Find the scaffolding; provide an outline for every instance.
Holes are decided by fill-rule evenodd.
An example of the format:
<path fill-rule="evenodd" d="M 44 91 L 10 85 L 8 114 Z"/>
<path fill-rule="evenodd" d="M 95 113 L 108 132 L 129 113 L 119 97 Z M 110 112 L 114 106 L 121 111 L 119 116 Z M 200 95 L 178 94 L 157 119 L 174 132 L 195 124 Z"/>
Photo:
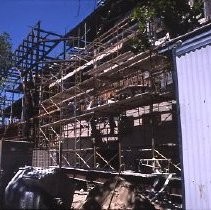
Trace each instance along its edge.
<path fill-rule="evenodd" d="M 56 165 L 70 167 L 99 169 L 117 171 L 135 169 L 141 171 L 136 167 L 151 166 L 153 172 L 161 171 L 163 167 L 168 173 L 171 164 L 176 170 L 180 168 L 159 152 L 156 147 L 156 130 L 166 121 L 171 121 L 175 118 L 174 107 L 175 100 L 173 88 L 171 61 L 168 55 L 161 54 L 155 49 L 142 52 L 135 52 L 131 45 L 131 41 L 141 38 L 137 23 L 127 14 L 122 17 L 108 30 L 102 31 L 91 38 L 88 35 L 89 29 L 85 20 L 77 27 L 63 36 L 43 30 L 39 21 L 32 29 L 27 37 L 14 53 L 14 68 L 18 76 L 19 91 L 23 96 L 18 101 L 3 106 L 3 111 L 11 109 L 11 114 L 16 103 L 22 104 L 22 108 L 18 108 L 17 112 L 19 116 L 18 130 L 14 138 L 34 142 L 35 156 L 43 150 L 42 156 L 49 157 L 42 161 L 47 161 L 46 165 Z M 149 149 L 143 150 L 142 139 L 133 141 L 133 134 L 140 125 L 144 128 L 140 138 L 145 138 Z M 55 59 L 50 53 L 59 46 L 62 51 Z M 171 143 L 171 138 L 166 141 Z M 147 156 L 142 154 L 147 152 Z"/>
<path fill-rule="evenodd" d="M 119 170 L 124 167 L 129 168 L 124 165 L 124 154 L 127 154 L 128 147 L 123 146 L 121 142 L 125 135 L 133 129 L 134 121 L 138 120 L 140 126 L 143 117 L 146 112 L 146 107 L 150 106 L 149 112 L 154 112 L 154 105 L 161 107 L 164 102 L 172 108 L 172 102 L 174 98 L 171 87 L 172 83 L 169 58 L 154 51 L 141 52 L 136 54 L 130 49 L 130 40 L 139 37 L 138 26 L 136 22 L 131 20 L 130 16 L 127 16 L 112 28 L 100 36 L 96 37 L 91 43 L 88 43 L 84 34 L 80 34 L 80 27 L 78 30 L 78 40 L 68 44 L 72 46 L 75 51 L 73 55 L 69 55 L 69 61 L 61 63 L 55 62 L 51 65 L 52 71 L 48 70 L 48 77 L 42 76 L 42 88 L 51 94 L 46 97 L 43 97 L 40 104 L 41 108 L 40 113 L 38 117 L 40 121 L 40 145 L 49 148 L 55 164 L 58 160 L 62 166 L 71 166 L 85 168 L 94 168 L 110 170 Z M 162 115 L 171 115 L 171 109 L 163 111 Z M 82 39 L 86 40 L 85 44 L 81 47 L 80 44 Z M 133 115 L 128 115 L 129 111 L 134 111 Z M 154 151 L 151 158 L 155 158 Z M 169 160 L 165 159 L 164 162 Z"/>

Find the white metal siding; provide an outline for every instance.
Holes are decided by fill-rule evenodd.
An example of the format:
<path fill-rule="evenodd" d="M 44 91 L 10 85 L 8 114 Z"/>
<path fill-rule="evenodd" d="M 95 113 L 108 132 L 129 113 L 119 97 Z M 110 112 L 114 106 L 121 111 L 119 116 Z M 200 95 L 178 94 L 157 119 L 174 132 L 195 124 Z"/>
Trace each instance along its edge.
<path fill-rule="evenodd" d="M 185 189 L 185 201 L 187 210 L 211 210 L 211 46 L 206 46 L 206 47 L 192 51 L 180 57 L 176 57 L 178 80 L 178 85 L 180 108 L 181 128 L 182 134 L 183 162 Z"/>

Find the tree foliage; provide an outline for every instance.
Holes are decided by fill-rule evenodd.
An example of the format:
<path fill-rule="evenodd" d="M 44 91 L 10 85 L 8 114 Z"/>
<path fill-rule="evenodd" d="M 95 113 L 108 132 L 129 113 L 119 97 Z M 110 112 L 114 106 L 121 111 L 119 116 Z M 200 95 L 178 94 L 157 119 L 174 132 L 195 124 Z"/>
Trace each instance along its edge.
<path fill-rule="evenodd" d="M 150 43 L 148 35 L 146 31 L 146 23 L 153 22 L 156 18 L 160 18 L 165 27 L 166 31 L 170 34 L 170 37 L 175 37 L 179 35 L 183 34 L 193 29 L 199 25 L 198 19 L 202 18 L 203 6 L 203 0 L 195 0 L 192 7 L 189 5 L 188 0 L 144 0 L 146 1 L 141 1 L 135 9 L 132 18 L 138 21 L 139 25 L 139 29 L 142 33 L 142 43 L 146 48 L 149 47 Z"/>
<path fill-rule="evenodd" d="M 2 83 L 6 78 L 8 74 L 8 69 L 11 67 L 12 63 L 12 48 L 11 41 L 10 37 L 8 33 L 1 33 L 0 36 L 0 83 Z"/>

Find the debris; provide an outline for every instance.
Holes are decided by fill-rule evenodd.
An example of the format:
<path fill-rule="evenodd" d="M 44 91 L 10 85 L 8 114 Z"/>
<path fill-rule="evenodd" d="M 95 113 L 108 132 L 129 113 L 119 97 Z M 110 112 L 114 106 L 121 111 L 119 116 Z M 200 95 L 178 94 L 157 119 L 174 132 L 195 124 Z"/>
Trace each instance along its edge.
<path fill-rule="evenodd" d="M 155 209 L 154 207 L 146 197 L 142 195 L 139 195 L 137 189 L 135 185 L 121 178 L 116 178 L 108 181 L 104 184 L 101 186 L 97 186 L 89 192 L 89 194 L 86 201 L 83 206 L 83 209 L 89 210 L 94 209 L 92 210 L 103 209 L 146 209 L 148 210 Z"/>
<path fill-rule="evenodd" d="M 75 182 L 71 181 L 61 170 L 57 169 L 45 169 L 29 167 L 25 167 L 27 168 L 20 169 L 12 179 L 7 186 L 5 192 L 5 208 L 8 209 L 68 209 L 71 205 L 75 186 Z"/>

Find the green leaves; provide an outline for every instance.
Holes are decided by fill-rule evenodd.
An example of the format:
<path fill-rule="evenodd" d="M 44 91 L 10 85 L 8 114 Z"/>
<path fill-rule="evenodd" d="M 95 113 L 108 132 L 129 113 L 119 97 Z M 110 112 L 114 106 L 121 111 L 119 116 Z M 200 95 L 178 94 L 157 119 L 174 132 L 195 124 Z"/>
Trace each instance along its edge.
<path fill-rule="evenodd" d="M 11 41 L 9 35 L 10 34 L 5 33 L 1 33 L 0 36 L 0 84 L 4 81 L 7 76 L 8 72 L 8 69 L 11 67 L 12 63 L 12 50 Z"/>
<path fill-rule="evenodd" d="M 148 48 L 150 47 L 150 42 L 147 35 L 146 26 L 148 22 L 151 22 L 156 15 L 156 12 L 154 8 L 149 6 L 150 5 L 145 5 L 135 8 L 134 13 L 133 11 L 132 19 L 137 20 L 138 22 L 139 31 L 141 32 L 140 38 L 138 40 L 137 38 L 132 40 L 132 47 L 137 51 L 139 48 L 139 51 L 143 51 Z"/>
<path fill-rule="evenodd" d="M 156 13 L 155 9 L 152 7 L 146 6 L 148 5 L 144 5 L 140 7 L 137 7 L 134 11 L 133 15 L 133 19 L 134 19 L 138 20 L 139 24 L 139 29 L 144 32 L 144 31 L 146 27 L 147 22 L 151 21 L 154 17 L 155 17 Z"/>
<path fill-rule="evenodd" d="M 150 46 L 150 38 L 146 30 L 147 24 L 152 23 L 157 19 L 161 19 L 164 25 L 165 29 L 170 35 L 171 38 L 178 36 L 196 28 L 199 24 L 198 19 L 202 17 L 203 9 L 203 4 L 202 0 L 195 0 L 193 7 L 190 7 L 188 0 L 146 0 L 140 2 L 136 8 L 135 8 L 133 13 L 132 18 L 138 21 L 139 26 L 139 30 L 142 34 L 140 39 L 138 45 L 142 46 L 143 44 L 146 47 Z"/>

